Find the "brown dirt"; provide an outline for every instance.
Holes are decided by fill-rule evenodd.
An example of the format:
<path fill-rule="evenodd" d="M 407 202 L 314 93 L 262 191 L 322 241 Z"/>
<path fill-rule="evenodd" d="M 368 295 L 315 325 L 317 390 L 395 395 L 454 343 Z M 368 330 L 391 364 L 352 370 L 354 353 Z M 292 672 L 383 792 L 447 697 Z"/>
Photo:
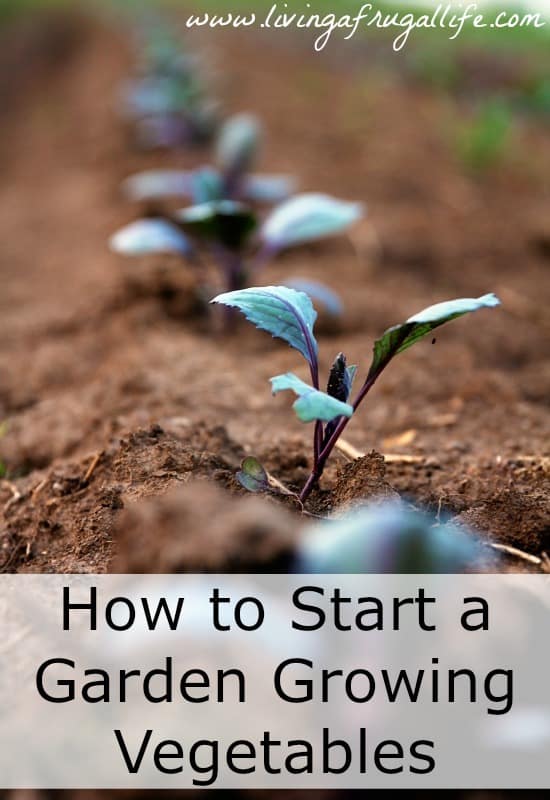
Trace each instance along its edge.
<path fill-rule="evenodd" d="M 339 513 L 344 513 L 356 504 L 368 503 L 386 502 L 393 499 L 397 499 L 399 495 L 386 480 L 386 467 L 383 456 L 373 450 L 371 453 L 350 463 L 344 465 L 339 469 L 332 493 L 334 502 Z"/>
<path fill-rule="evenodd" d="M 288 570 L 296 530 L 301 524 L 277 505 L 268 503 L 257 497 L 235 498 L 207 483 L 196 482 L 182 489 L 177 489 L 164 496 L 140 501 L 134 504 L 119 518 L 116 528 L 118 552 L 112 567 L 117 572 L 143 573 L 220 572 L 254 573 Z M 154 542 L 150 537 L 154 530 Z"/>
<path fill-rule="evenodd" d="M 233 337 L 218 333 L 197 311 L 189 272 L 162 258 L 130 264 L 107 252 L 106 237 L 140 211 L 120 198 L 119 181 L 136 170 L 178 163 L 190 166 L 207 160 L 207 153 L 145 154 L 133 150 L 113 108 L 117 86 L 132 66 L 124 35 L 98 24 L 73 21 L 50 41 L 25 34 L 32 44 L 8 49 L 0 71 L 22 76 L 17 98 L 2 115 L 0 210 L 1 266 L 0 420 L 8 420 L 0 454 L 11 480 L 0 484 L 0 568 L 4 570 L 61 571 L 228 569 L 278 568 L 288 553 L 289 539 L 302 523 L 291 501 L 285 511 L 268 498 L 244 498 L 232 475 L 244 454 L 254 452 L 279 479 L 295 489 L 307 478 L 310 430 L 293 419 L 288 398 L 271 398 L 267 378 L 288 369 L 303 374 L 299 357 L 280 343 L 241 324 Z M 229 110 L 255 109 L 266 124 L 265 170 L 295 172 L 303 187 L 368 202 L 370 217 L 352 237 L 290 253 L 268 268 L 259 281 L 267 285 L 292 274 L 319 279 L 339 289 L 349 312 L 337 331 L 324 325 L 320 343 L 324 368 L 340 350 L 365 370 L 375 335 L 434 301 L 495 291 L 503 297 L 503 309 L 458 321 L 395 361 L 345 435 L 359 450 L 414 455 L 421 463 L 383 465 L 376 456 L 350 465 L 336 454 L 310 509 L 325 513 L 359 497 L 395 494 L 472 525 L 490 540 L 509 543 L 538 555 L 550 546 L 549 463 L 550 399 L 548 242 L 550 238 L 550 143 L 545 129 L 524 121 L 521 146 L 505 164 L 480 179 L 466 175 L 446 145 L 447 102 L 423 87 L 407 85 L 390 74 L 367 79 L 359 65 L 324 63 L 302 47 L 261 48 L 235 32 L 208 41 L 224 71 L 219 88 Z M 198 531 L 209 519 L 207 552 Z M 223 487 L 214 496 L 205 482 Z M 199 488 L 180 487 L 199 478 Z"/>

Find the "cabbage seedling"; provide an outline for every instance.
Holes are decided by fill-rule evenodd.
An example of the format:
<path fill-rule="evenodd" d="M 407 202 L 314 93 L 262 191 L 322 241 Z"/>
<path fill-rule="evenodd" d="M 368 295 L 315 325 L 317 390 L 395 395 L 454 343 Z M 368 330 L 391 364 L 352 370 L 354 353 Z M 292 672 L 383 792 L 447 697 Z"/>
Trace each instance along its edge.
<path fill-rule="evenodd" d="M 249 203 L 274 204 L 282 201 L 295 192 L 295 180 L 288 175 L 273 175 L 255 174 L 250 171 L 256 160 L 261 141 L 261 130 L 259 121 L 252 114 L 242 113 L 229 118 L 221 128 L 216 144 L 214 165 L 203 166 L 191 171 L 173 170 L 151 170 L 135 174 L 124 181 L 122 190 L 132 201 L 153 201 L 169 197 L 190 198 L 194 205 L 225 200 L 234 200 Z"/>
<path fill-rule="evenodd" d="M 259 123 L 253 115 L 241 114 L 229 119 L 222 129 L 217 142 L 216 167 L 208 166 L 191 171 L 157 170 L 136 174 L 124 182 L 125 193 L 133 200 L 150 201 L 170 196 L 192 198 L 192 206 L 155 220 L 139 220 L 118 232 L 111 240 L 112 250 L 128 255 L 141 255 L 145 253 L 172 252 L 194 259 L 206 248 L 220 268 L 225 290 L 235 290 L 249 285 L 252 274 L 282 250 L 343 232 L 362 216 L 362 208 L 359 204 L 344 202 L 323 194 L 307 193 L 287 199 L 294 189 L 294 182 L 287 176 L 251 174 L 250 169 L 256 157 L 260 139 Z M 341 310 L 340 298 L 320 283 L 299 281 L 296 288 L 304 288 L 325 307 L 329 315 L 338 316 Z M 261 224 L 257 214 L 246 203 L 279 203 Z"/>
<path fill-rule="evenodd" d="M 308 295 L 284 286 L 268 286 L 251 288 L 218 295 L 211 302 L 237 309 L 258 328 L 284 340 L 304 357 L 309 367 L 311 383 L 306 383 L 292 373 L 275 376 L 271 380 L 273 394 L 286 390 L 292 391 L 297 397 L 293 407 L 301 422 L 314 422 L 312 471 L 299 497 L 302 502 L 306 500 L 322 475 L 328 459 L 349 421 L 382 373 L 395 356 L 407 349 L 436 328 L 467 313 L 500 305 L 498 298 L 492 293 L 476 299 L 469 298 L 452 300 L 428 307 L 402 324 L 391 327 L 374 343 L 372 363 L 352 403 L 350 398 L 357 371 L 356 366 L 348 366 L 346 358 L 342 353 L 338 354 L 329 373 L 326 392 L 320 389 L 318 347 L 313 330 L 317 314 Z"/>
<path fill-rule="evenodd" d="M 111 236 L 110 246 L 113 251 L 130 256 L 139 256 L 156 253 L 174 253 L 199 265 L 201 255 L 207 251 L 219 268 L 224 288 L 231 292 L 247 286 L 252 276 L 268 261 L 285 249 L 344 232 L 362 216 L 362 208 L 359 204 L 346 202 L 321 194 L 302 194 L 280 203 L 261 224 L 256 213 L 240 202 L 229 200 L 210 201 L 183 209 L 169 217 L 137 220 Z M 319 284 L 309 283 L 309 289 L 329 310 L 338 308 L 338 298 Z"/>
<path fill-rule="evenodd" d="M 380 504 L 360 506 L 339 519 L 331 519 L 309 526 L 299 541 L 294 569 L 298 573 L 342 574 L 349 573 L 414 573 L 418 574 L 463 572 L 479 559 L 483 551 L 481 543 L 473 534 L 450 523 L 436 524 L 428 514 L 406 507 L 399 501 Z"/>
<path fill-rule="evenodd" d="M 208 98 L 199 75 L 200 67 L 197 57 L 183 50 L 181 43 L 172 36 L 171 32 L 157 22 L 154 26 L 148 25 L 141 44 L 141 63 L 138 76 L 124 85 L 121 92 L 121 99 L 124 115 L 136 123 L 140 143 L 146 147 L 174 147 L 184 144 L 205 141 L 211 137 L 217 125 L 218 108 L 216 103 Z"/>

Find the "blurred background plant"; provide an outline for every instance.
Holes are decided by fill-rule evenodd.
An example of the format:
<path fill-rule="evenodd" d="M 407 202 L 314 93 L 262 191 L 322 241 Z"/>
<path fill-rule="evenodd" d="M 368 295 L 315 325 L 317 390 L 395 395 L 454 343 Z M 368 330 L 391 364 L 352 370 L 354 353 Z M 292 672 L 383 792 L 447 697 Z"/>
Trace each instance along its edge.
<path fill-rule="evenodd" d="M 208 141 L 217 129 L 220 110 L 219 103 L 211 97 L 206 87 L 205 64 L 196 52 L 192 51 L 178 32 L 173 30 L 164 19 L 153 13 L 145 13 L 142 9 L 135 24 L 136 76 L 122 86 L 120 94 L 121 113 L 135 125 L 137 144 L 145 148 L 171 148 Z"/>
<path fill-rule="evenodd" d="M 189 199 L 194 204 L 232 200 L 254 203 L 276 203 L 286 199 L 295 191 L 296 181 L 293 176 L 251 173 L 259 152 L 263 133 L 260 121 L 255 115 L 248 113 L 239 113 L 228 118 L 221 127 L 216 138 L 213 165 L 204 165 L 191 170 L 149 170 L 132 175 L 124 181 L 122 188 L 125 195 L 134 202 L 152 203 L 172 197 Z"/>
<path fill-rule="evenodd" d="M 386 573 L 460 573 L 479 560 L 483 546 L 472 532 L 451 523 L 442 523 L 429 515 L 399 501 L 361 505 L 343 516 L 311 525 L 300 539 L 294 567 L 295 572 L 326 574 L 365 573 L 381 574 Z"/>
<path fill-rule="evenodd" d="M 172 253 L 190 262 L 200 270 L 199 285 L 201 293 L 208 301 L 215 292 L 208 282 L 207 259 L 211 258 L 217 266 L 223 289 L 229 291 L 245 288 L 265 265 L 284 250 L 342 234 L 361 219 L 363 212 L 361 204 L 343 201 L 324 194 L 304 192 L 277 205 L 263 220 L 247 205 L 233 200 L 213 200 L 181 209 L 164 217 L 139 219 L 119 230 L 110 238 L 109 245 L 112 251 L 127 256 L 141 256 L 160 253 Z M 309 292 L 329 310 L 339 314 L 341 308 L 339 299 L 327 288 L 316 282 L 308 282 Z"/>

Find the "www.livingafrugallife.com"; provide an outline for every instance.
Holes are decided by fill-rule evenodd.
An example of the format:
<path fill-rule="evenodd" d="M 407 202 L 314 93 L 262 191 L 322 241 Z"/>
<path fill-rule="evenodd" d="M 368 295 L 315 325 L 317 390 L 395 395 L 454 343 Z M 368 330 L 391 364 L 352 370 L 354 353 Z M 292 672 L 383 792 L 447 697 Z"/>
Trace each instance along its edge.
<path fill-rule="evenodd" d="M 299 4 L 283 2 L 273 4 L 266 13 L 237 13 L 230 11 L 221 14 L 199 13 L 189 15 L 186 22 L 187 28 L 257 28 L 269 30 L 303 29 L 312 31 L 315 35 L 314 47 L 317 52 L 323 51 L 337 32 L 344 34 L 343 39 L 349 41 L 362 31 L 376 29 L 396 32 L 391 44 L 396 52 L 405 47 L 413 31 L 423 29 L 434 29 L 447 32 L 449 40 L 457 39 L 467 28 L 484 29 L 543 28 L 548 23 L 543 14 L 537 12 L 490 9 L 483 11 L 478 3 L 462 4 L 438 4 L 436 8 L 421 12 L 405 10 L 391 11 L 377 9 L 374 3 L 366 3 L 347 13 L 327 12 L 316 12 L 311 3 Z"/>

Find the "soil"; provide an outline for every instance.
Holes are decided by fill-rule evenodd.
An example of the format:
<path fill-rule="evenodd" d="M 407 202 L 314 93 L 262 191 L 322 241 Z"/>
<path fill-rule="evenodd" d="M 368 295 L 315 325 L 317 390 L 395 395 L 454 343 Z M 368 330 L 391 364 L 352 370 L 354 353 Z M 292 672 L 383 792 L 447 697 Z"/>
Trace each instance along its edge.
<path fill-rule="evenodd" d="M 299 488 L 307 478 L 311 430 L 294 419 L 288 397 L 271 397 L 268 377 L 291 369 L 305 376 L 297 353 L 241 322 L 232 336 L 201 315 L 193 296 L 194 276 L 169 258 L 127 262 L 107 251 L 108 236 L 143 210 L 120 197 L 120 181 L 134 171 L 160 166 L 192 166 L 208 161 L 208 151 L 145 154 L 136 148 L 116 112 L 117 88 L 133 67 L 125 32 L 100 22 L 62 16 L 23 22 L 2 34 L 0 73 L 11 77 L 3 83 L 0 207 L 1 267 L 0 420 L 6 420 L 0 455 L 9 477 L 0 483 L 0 568 L 4 571 L 50 572 L 283 570 L 304 521 L 294 500 L 246 496 L 233 477 L 244 455 L 252 453 L 286 486 Z M 529 119 L 521 122 L 521 146 L 502 164 L 482 176 L 469 175 L 456 160 L 446 138 L 449 106 L 440 94 L 388 72 L 367 73 L 368 55 L 341 63 L 317 57 L 293 38 L 265 48 L 240 33 L 212 35 L 205 43 L 218 67 L 217 88 L 229 111 L 254 109 L 266 125 L 263 169 L 295 173 L 303 189 L 322 191 L 369 204 L 369 217 L 351 236 L 289 253 L 265 270 L 258 283 L 271 285 L 291 275 L 321 280 L 339 290 L 348 311 L 341 322 L 321 320 L 319 339 L 323 369 L 340 350 L 364 370 L 368 366 L 373 339 L 385 329 L 435 301 L 496 291 L 504 307 L 453 323 L 396 360 L 349 427 L 345 438 L 359 451 L 375 454 L 351 463 L 336 453 L 307 511 L 322 516 L 364 499 L 396 496 L 471 526 L 488 541 L 508 544 L 538 557 L 550 548 L 550 362 L 547 357 L 550 331 L 550 143 L 548 129 Z M 522 560 L 507 558 L 498 569 L 540 569 Z"/>

